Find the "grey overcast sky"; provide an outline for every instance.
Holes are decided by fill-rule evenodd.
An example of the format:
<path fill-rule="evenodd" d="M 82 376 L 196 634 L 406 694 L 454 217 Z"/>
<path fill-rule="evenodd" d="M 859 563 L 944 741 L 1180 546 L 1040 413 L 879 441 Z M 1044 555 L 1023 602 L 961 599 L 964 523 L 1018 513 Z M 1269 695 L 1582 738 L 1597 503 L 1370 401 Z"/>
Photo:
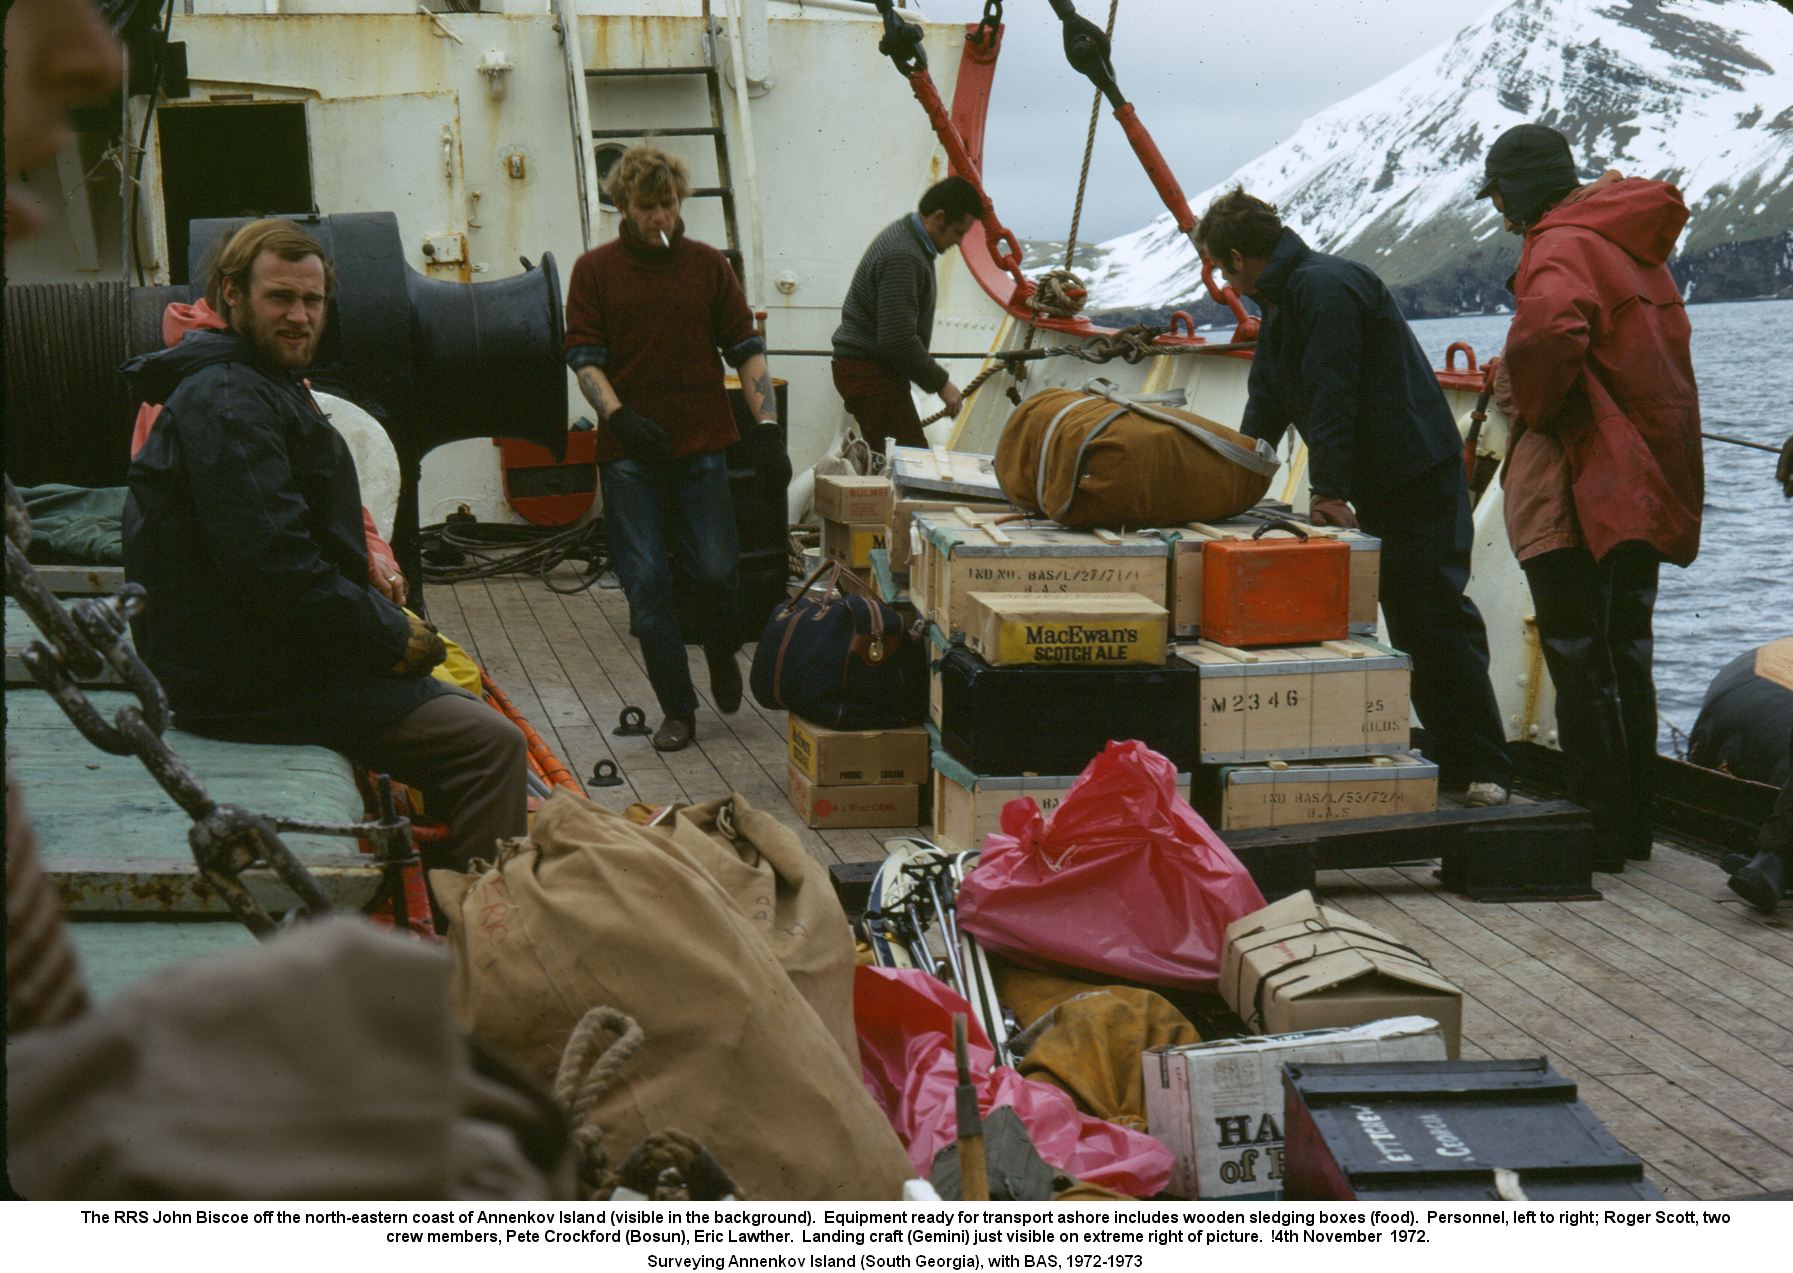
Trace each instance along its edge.
<path fill-rule="evenodd" d="M 1376 82 L 1500 5 L 1496 0 L 1120 0 L 1114 44 L 1116 77 L 1191 198 L 1292 134 L 1304 118 Z M 1063 238 L 1069 225 L 1093 90 L 1063 59 L 1060 25 L 1046 0 L 1006 0 L 1005 41 L 996 77 L 986 141 L 985 179 L 1000 216 L 1022 238 Z M 1137 229 L 1163 209 L 1105 103 L 1079 238 L 1100 241 Z M 915 7 L 932 19 L 974 21 L 982 15 L 983 0 L 919 0 Z M 1078 12 L 1100 26 L 1106 24 L 1109 0 L 1077 0 Z M 912 124 L 927 127 L 918 105 Z"/>

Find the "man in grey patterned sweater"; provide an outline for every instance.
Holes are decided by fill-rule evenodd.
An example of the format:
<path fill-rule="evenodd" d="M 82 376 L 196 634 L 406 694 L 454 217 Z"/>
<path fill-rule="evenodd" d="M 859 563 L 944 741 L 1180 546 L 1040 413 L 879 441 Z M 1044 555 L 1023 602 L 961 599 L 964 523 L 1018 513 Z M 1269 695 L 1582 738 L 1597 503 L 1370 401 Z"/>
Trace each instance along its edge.
<path fill-rule="evenodd" d="M 934 260 L 958 244 L 985 210 L 976 186 L 956 175 L 933 185 L 922 196 L 917 210 L 890 224 L 873 240 L 858 265 L 842 308 L 842 321 L 832 337 L 834 382 L 867 443 L 879 449 L 890 436 L 902 446 L 927 446 L 910 390 L 911 383 L 941 398 L 950 416 L 956 416 L 962 405 L 962 394 L 928 352 L 936 299 Z"/>

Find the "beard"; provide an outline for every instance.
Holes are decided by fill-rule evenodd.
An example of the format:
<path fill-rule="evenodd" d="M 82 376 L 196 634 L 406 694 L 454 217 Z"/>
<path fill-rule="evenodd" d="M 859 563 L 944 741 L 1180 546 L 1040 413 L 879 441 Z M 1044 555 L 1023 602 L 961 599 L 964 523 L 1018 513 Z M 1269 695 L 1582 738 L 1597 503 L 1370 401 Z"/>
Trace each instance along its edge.
<path fill-rule="evenodd" d="M 253 346 L 269 362 L 288 371 L 299 371 L 311 365 L 322 335 L 321 325 L 301 333 L 283 320 L 264 321 L 245 305 L 233 317 L 233 329 Z M 287 337 L 302 335 L 303 339 L 296 342 Z"/>

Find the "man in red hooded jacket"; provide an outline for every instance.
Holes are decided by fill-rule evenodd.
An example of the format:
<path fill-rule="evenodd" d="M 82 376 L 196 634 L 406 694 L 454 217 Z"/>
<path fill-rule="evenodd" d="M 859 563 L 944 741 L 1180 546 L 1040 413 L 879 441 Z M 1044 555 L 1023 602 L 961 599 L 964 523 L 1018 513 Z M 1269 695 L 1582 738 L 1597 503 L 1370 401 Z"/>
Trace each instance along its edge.
<path fill-rule="evenodd" d="M 1564 136 L 1547 127 L 1525 124 L 1506 131 L 1490 150 L 1480 197 L 1489 197 L 1524 243 L 1512 287 L 1517 302 L 1496 387 L 1514 425 L 1504 482 L 1508 533 L 1532 591 L 1545 661 L 1556 689 L 1559 735 L 1569 768 L 1571 795 L 1596 815 L 1598 865 L 1610 870 L 1650 855 L 1652 781 L 1657 723 L 1652 667 L 1652 620 L 1660 562 L 1687 567 L 1697 554 L 1704 491 L 1698 400 L 1690 353 L 1690 327 L 1680 292 L 1665 264 L 1689 213 L 1673 185 L 1609 173 L 1581 186 Z"/>

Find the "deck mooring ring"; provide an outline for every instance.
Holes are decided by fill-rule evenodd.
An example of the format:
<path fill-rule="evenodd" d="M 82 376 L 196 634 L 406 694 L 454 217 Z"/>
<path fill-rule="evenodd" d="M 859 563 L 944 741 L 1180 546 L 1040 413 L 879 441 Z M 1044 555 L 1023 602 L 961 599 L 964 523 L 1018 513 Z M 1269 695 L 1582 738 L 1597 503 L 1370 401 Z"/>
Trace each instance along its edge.
<path fill-rule="evenodd" d="M 591 786 L 604 788 L 620 786 L 624 782 L 617 765 L 613 760 L 599 760 L 595 766 L 590 781 Z"/>
<path fill-rule="evenodd" d="M 617 727 L 612 731 L 614 736 L 645 736 L 652 732 L 647 725 L 644 710 L 635 706 L 625 706 L 619 715 Z"/>

